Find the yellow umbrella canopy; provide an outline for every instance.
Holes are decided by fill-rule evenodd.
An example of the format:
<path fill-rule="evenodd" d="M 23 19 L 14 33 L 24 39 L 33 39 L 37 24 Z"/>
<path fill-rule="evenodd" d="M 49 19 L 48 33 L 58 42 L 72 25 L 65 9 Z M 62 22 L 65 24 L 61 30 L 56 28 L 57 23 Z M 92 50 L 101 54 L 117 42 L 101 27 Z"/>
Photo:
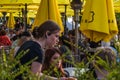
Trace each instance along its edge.
<path fill-rule="evenodd" d="M 68 0 L 57 0 L 58 4 L 70 4 L 70 1 Z"/>
<path fill-rule="evenodd" d="M 120 0 L 114 0 L 114 6 L 120 6 Z"/>
<path fill-rule="evenodd" d="M 0 0 L 0 4 L 4 4 L 7 3 L 5 4 L 10 3 L 13 1 L 11 0 Z"/>
<path fill-rule="evenodd" d="M 11 1 L 19 3 L 40 3 L 41 0 L 11 0 Z"/>
<path fill-rule="evenodd" d="M 41 0 L 41 2 L 36 16 L 35 20 L 33 24 L 32 29 L 36 26 L 38 26 L 44 22 L 44 21 L 48 20 L 52 20 L 56 22 L 58 25 L 59 23 L 60 29 L 61 27 L 61 32 L 65 31 L 64 30 L 64 29 L 60 15 L 58 8 L 58 4 L 57 4 L 56 0 Z"/>
<path fill-rule="evenodd" d="M 80 29 L 85 36 L 89 38 L 90 38 L 91 41 L 97 42 L 101 40 L 106 41 L 104 42 L 109 42 L 112 37 L 118 33 L 117 23 L 116 22 L 115 15 L 114 11 L 113 0 L 86 0 L 86 3 L 84 7 L 84 10 L 82 18 L 81 23 Z"/>
<path fill-rule="evenodd" d="M 36 17 L 36 13 L 38 12 L 33 11 L 35 12 L 31 11 L 28 11 L 27 13 L 27 17 L 31 18 L 35 18 Z M 18 17 L 22 17 L 22 12 L 15 12 L 14 11 L 13 16 Z M 8 16 L 9 16 L 9 15 L 8 14 Z"/>
<path fill-rule="evenodd" d="M 116 13 L 120 13 L 120 0 L 114 0 L 114 8 Z"/>
<path fill-rule="evenodd" d="M 41 0 L 0 0 L 0 4 L 11 4 L 16 3 L 14 4 L 23 3 L 40 3 Z"/>
<path fill-rule="evenodd" d="M 4 16 L 2 15 L 4 14 L 0 13 L 0 17 Z"/>
<path fill-rule="evenodd" d="M 25 2 L 27 5 L 27 10 L 35 10 L 33 11 L 37 10 L 41 0 L 0 0 L 0 9 L 1 7 L 0 11 L 2 8 L 2 10 L 6 10 L 8 13 L 8 11 L 12 11 L 16 12 L 21 11 L 22 7 L 24 10 L 25 6 Z"/>
<path fill-rule="evenodd" d="M 10 13 L 7 23 L 7 26 L 12 29 L 13 29 L 15 24 L 15 20 L 13 14 L 14 13 Z"/>
<path fill-rule="evenodd" d="M 73 16 L 74 14 L 74 10 L 72 9 L 71 8 L 69 4 L 66 9 L 66 14 L 68 16 Z M 65 6 L 59 6 L 59 10 L 61 14 L 62 13 L 65 12 Z"/>
<path fill-rule="evenodd" d="M 71 0 L 57 0 L 57 1 L 59 5 L 59 8 L 58 6 L 60 13 L 64 13 L 65 11 L 65 5 L 66 7 L 66 15 L 69 16 L 73 16 L 74 14 L 74 12 L 72 8 L 71 10 L 70 1 Z"/>

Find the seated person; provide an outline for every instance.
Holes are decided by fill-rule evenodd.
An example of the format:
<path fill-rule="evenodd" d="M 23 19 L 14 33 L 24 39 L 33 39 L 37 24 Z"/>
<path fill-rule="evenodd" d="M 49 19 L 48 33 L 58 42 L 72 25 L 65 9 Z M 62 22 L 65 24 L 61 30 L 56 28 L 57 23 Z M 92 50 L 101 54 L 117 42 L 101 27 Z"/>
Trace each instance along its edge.
<path fill-rule="evenodd" d="M 17 44 L 15 48 L 14 49 L 15 53 L 14 51 L 14 55 L 15 55 L 18 49 L 27 41 L 31 40 L 32 39 L 31 36 L 30 32 L 26 31 L 22 32 L 20 35 L 19 33 L 19 37 L 18 40 L 16 44 Z"/>
<path fill-rule="evenodd" d="M 62 67 L 62 60 L 60 59 L 62 56 L 61 52 L 57 49 L 55 48 L 51 48 L 53 49 L 47 49 L 45 53 L 45 58 L 42 70 L 42 72 L 46 74 L 50 76 L 56 77 L 61 76 L 59 77 L 64 77 L 68 75 L 64 72 L 64 71 Z M 45 73 L 45 72 L 46 72 L 47 73 Z"/>
<path fill-rule="evenodd" d="M 105 79 L 106 80 L 107 76 L 109 73 L 106 67 L 110 68 L 114 65 L 116 64 L 116 58 L 115 54 L 111 48 L 107 47 L 98 47 L 95 51 L 94 59 L 92 63 L 92 67 L 90 68 L 93 72 L 93 76 L 98 80 L 104 80 Z"/>
<path fill-rule="evenodd" d="M 10 39 L 7 35 L 6 31 L 5 30 L 1 30 L 0 33 L 0 46 L 11 46 L 12 44 L 11 40 Z"/>
<path fill-rule="evenodd" d="M 73 58 L 71 47 L 71 46 L 68 42 L 70 41 L 68 37 L 66 36 L 61 36 L 59 39 L 59 44 L 60 44 L 59 48 L 62 53 L 62 54 L 64 57 L 63 62 L 62 60 L 63 64 L 63 68 L 69 67 L 73 67 L 73 65 L 74 64 L 70 63 L 74 61 Z"/>
<path fill-rule="evenodd" d="M 70 80 L 68 79 L 75 80 L 77 79 L 73 78 L 67 78 L 68 76 L 66 72 L 64 70 L 62 66 L 62 57 L 61 59 L 62 55 L 59 49 L 55 48 L 50 48 L 52 49 L 47 49 L 45 52 L 45 57 L 44 62 L 42 68 L 42 72 L 46 75 L 48 75 L 54 77 L 59 77 L 57 78 L 62 77 L 67 77 L 63 80 Z"/>

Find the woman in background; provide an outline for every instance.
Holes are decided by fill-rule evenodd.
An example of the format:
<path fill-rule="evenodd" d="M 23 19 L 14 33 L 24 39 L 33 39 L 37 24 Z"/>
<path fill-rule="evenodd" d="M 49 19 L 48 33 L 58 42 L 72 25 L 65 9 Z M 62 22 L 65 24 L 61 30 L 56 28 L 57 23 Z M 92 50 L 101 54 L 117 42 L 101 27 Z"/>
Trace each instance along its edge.
<path fill-rule="evenodd" d="M 45 57 L 42 69 L 42 73 L 44 73 L 46 75 L 53 76 L 51 77 L 64 78 L 59 80 L 78 80 L 76 78 L 70 77 L 69 78 L 69 73 L 65 72 L 62 66 L 62 55 L 61 51 L 57 48 L 49 48 L 51 49 L 47 49 L 45 52 Z"/>
<path fill-rule="evenodd" d="M 62 54 L 59 49 L 55 48 L 50 48 L 52 49 L 47 49 L 45 52 L 45 58 L 42 69 L 42 72 L 50 76 L 57 77 L 64 77 L 68 75 L 64 72 L 64 70 L 62 66 Z"/>

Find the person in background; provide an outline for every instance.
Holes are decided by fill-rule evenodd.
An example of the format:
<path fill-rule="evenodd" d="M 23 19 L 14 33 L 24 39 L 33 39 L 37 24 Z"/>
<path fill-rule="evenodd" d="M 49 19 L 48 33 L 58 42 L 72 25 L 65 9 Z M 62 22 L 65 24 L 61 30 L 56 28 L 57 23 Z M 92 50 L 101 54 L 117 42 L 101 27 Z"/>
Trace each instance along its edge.
<path fill-rule="evenodd" d="M 0 33 L 0 46 L 11 46 L 12 44 L 11 40 L 10 39 L 7 35 L 5 30 L 1 30 Z"/>
<path fill-rule="evenodd" d="M 46 21 L 39 26 L 36 30 L 35 30 L 34 29 L 32 33 L 36 33 L 34 34 L 33 35 L 34 39 L 32 40 L 27 41 L 24 43 L 23 44 L 18 50 L 16 53 L 15 59 L 16 58 L 21 54 L 25 53 L 23 52 L 23 53 L 20 51 L 25 51 L 28 50 L 28 52 L 23 56 L 18 60 L 20 60 L 20 64 L 23 65 L 31 61 L 32 59 L 33 61 L 26 66 L 30 67 L 31 72 L 34 74 L 39 75 L 37 76 L 42 76 L 43 74 L 41 72 L 43 62 L 44 58 L 43 54 L 45 49 L 47 49 L 53 47 L 57 44 L 59 40 L 60 30 L 59 26 L 53 21 L 49 20 L 48 20 Z M 27 72 L 23 73 L 15 78 L 18 79 L 20 80 L 23 79 L 22 75 L 27 74 L 25 73 Z M 20 66 L 19 64 L 15 67 L 20 70 Z M 50 78 L 54 79 L 58 79 L 56 78 L 50 77 L 48 78 L 47 76 L 46 78 L 50 79 Z M 37 32 L 33 32 L 35 31 L 36 31 Z"/>
<path fill-rule="evenodd" d="M 23 31 L 21 29 L 16 31 L 15 30 L 15 34 L 11 39 L 12 43 L 12 47 L 11 45 L 12 49 L 14 49 L 16 47 L 19 41 L 20 35 Z"/>
<path fill-rule="evenodd" d="M 10 39 L 13 41 L 13 42 L 17 40 L 18 39 L 20 34 L 25 31 L 21 29 L 18 30 L 14 30 L 15 35 Z"/>
<path fill-rule="evenodd" d="M 114 66 L 116 63 L 116 57 L 114 52 L 111 48 L 107 47 L 98 47 L 97 49 L 96 47 L 95 53 L 95 57 L 92 63 L 93 67 L 94 68 L 90 68 L 92 69 L 94 74 L 92 75 L 98 80 L 106 80 L 107 76 L 109 73 L 106 67 L 106 66 L 110 68 L 111 70 L 112 66 Z"/>
<path fill-rule="evenodd" d="M 42 72 L 46 74 L 47 75 L 55 77 L 64 77 L 68 75 L 64 72 L 64 70 L 62 66 L 62 54 L 59 49 L 55 48 L 50 48 L 52 49 L 47 49 L 45 52 L 45 57 L 42 69 Z"/>
<path fill-rule="evenodd" d="M 9 29 L 9 33 L 7 34 L 11 40 L 15 35 L 15 31 L 13 29 Z"/>
<path fill-rule="evenodd" d="M 7 23 L 7 21 L 3 21 L 2 25 L 0 26 L 0 30 L 6 30 L 4 31 L 8 30 Z"/>
<path fill-rule="evenodd" d="M 69 67 L 73 67 L 73 64 L 69 63 L 75 61 L 73 60 L 73 56 L 71 48 L 71 45 L 68 43 L 66 42 L 70 42 L 70 40 L 66 35 L 65 37 L 64 35 L 60 37 L 59 40 L 59 48 L 62 53 L 63 56 L 64 54 L 65 58 L 65 60 L 64 58 L 62 64 L 63 62 L 63 68 Z"/>
<path fill-rule="evenodd" d="M 69 35 L 70 42 L 72 45 L 71 44 L 71 49 L 73 52 L 73 54 L 79 54 L 80 51 L 81 53 L 82 51 L 82 49 L 86 49 L 86 48 L 83 43 L 82 44 L 80 38 L 79 34 L 80 36 L 80 32 L 79 30 L 78 40 L 79 38 L 78 42 L 78 46 L 81 48 L 79 49 L 78 53 L 75 53 L 74 53 L 76 48 L 77 47 L 73 46 L 76 42 L 75 41 L 75 29 L 72 30 L 71 29 L 68 33 L 68 37 Z"/>
<path fill-rule="evenodd" d="M 14 53 L 14 57 L 17 51 L 20 47 L 21 46 L 27 41 L 33 38 L 31 38 L 31 33 L 27 31 L 22 32 L 19 36 L 19 37 L 17 45 L 14 50 L 15 52 Z"/>
<path fill-rule="evenodd" d="M 20 20 L 19 18 L 15 20 L 17 21 L 16 22 L 14 26 L 14 30 L 18 31 L 19 30 L 24 28 L 23 24 Z"/>
<path fill-rule="evenodd" d="M 42 73 L 44 73 L 46 75 L 53 76 L 51 77 L 56 77 L 61 78 L 59 77 L 64 77 L 64 80 L 78 80 L 76 78 L 70 77 L 69 78 L 69 74 L 66 72 L 64 70 L 62 66 L 62 55 L 61 51 L 57 48 L 54 47 L 54 48 L 47 49 L 45 52 L 45 57 L 42 69 Z"/>

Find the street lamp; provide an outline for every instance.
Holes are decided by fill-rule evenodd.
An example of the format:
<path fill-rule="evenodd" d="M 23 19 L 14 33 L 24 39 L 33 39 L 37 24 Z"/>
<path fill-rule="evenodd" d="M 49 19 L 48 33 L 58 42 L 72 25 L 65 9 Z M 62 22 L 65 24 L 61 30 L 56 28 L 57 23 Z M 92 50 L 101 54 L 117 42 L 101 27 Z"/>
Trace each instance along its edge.
<path fill-rule="evenodd" d="M 75 46 L 76 44 L 75 54 L 78 54 L 78 31 L 79 17 L 79 12 L 81 11 L 82 5 L 82 1 L 80 0 L 72 0 L 71 5 L 71 6 L 74 11 L 74 15 L 75 27 Z"/>
<path fill-rule="evenodd" d="M 25 8 L 23 9 L 22 7 L 22 14 L 23 20 L 22 20 L 24 23 L 25 31 L 27 31 L 27 3 L 25 3 Z"/>

